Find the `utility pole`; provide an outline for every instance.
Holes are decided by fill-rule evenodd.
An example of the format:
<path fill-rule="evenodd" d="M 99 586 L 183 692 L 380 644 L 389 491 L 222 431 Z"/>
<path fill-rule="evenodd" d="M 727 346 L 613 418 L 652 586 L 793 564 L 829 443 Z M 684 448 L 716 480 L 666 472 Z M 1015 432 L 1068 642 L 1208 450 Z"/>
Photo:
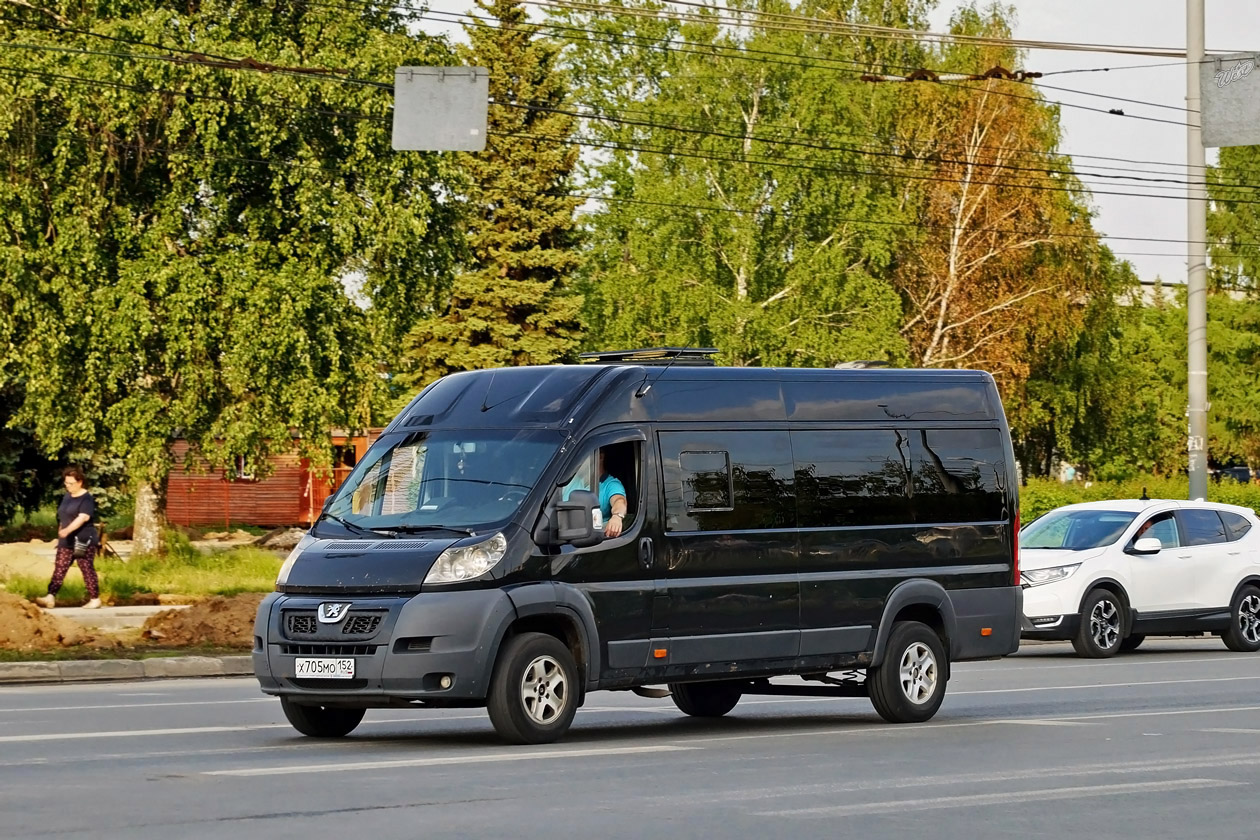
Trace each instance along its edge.
<path fill-rule="evenodd" d="M 1208 471 L 1207 450 L 1207 339 L 1206 333 L 1207 277 L 1206 254 L 1207 175 L 1205 149 L 1202 142 L 1200 77 L 1205 50 L 1205 25 L 1204 0 L 1187 0 L 1187 154 L 1188 268 L 1187 291 L 1188 345 L 1188 419 L 1189 499 L 1206 499 Z"/>

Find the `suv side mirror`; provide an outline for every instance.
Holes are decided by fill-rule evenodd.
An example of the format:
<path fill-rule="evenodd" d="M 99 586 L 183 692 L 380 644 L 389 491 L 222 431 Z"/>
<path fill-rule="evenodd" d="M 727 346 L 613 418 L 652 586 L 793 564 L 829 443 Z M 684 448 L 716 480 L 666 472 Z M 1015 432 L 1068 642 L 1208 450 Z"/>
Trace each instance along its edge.
<path fill-rule="evenodd" d="M 1131 552 L 1135 554 L 1154 554 L 1162 551 L 1162 543 L 1158 538 L 1148 537 L 1137 539 L 1132 547 Z"/>
<path fill-rule="evenodd" d="M 598 508 L 598 500 L 594 493 L 588 490 L 573 490 L 567 500 L 559 500 L 550 505 L 535 531 L 535 542 L 540 545 L 549 544 L 570 544 L 576 547 L 586 547 L 599 544 L 603 539 L 603 532 L 595 528 L 594 515 Z"/>

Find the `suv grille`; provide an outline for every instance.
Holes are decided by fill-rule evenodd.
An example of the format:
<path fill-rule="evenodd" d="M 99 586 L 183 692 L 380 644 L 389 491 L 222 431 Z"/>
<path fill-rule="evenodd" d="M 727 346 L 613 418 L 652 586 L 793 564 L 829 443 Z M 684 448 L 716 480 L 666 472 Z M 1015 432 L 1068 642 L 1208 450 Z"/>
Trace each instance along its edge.
<path fill-rule="evenodd" d="M 381 621 L 381 615 L 363 614 L 352 615 L 346 619 L 342 632 L 346 635 L 365 635 L 375 632 Z"/>

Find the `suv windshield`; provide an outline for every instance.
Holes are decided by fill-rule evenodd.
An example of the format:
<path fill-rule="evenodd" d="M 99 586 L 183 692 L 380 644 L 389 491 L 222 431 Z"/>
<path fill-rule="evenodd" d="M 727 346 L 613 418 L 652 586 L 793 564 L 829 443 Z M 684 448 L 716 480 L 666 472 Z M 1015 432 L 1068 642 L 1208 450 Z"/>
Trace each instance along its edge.
<path fill-rule="evenodd" d="M 1051 512 L 1029 524 L 1020 534 L 1020 549 L 1056 549 L 1083 550 L 1101 547 L 1114 543 L 1136 517 L 1135 513 L 1120 511 L 1075 510 Z"/>
<path fill-rule="evenodd" d="M 554 432 L 534 430 L 427 430 L 398 438 L 392 445 L 370 453 L 348 477 L 326 509 L 326 516 L 340 521 L 349 530 L 425 530 L 429 528 L 476 529 L 509 519 L 517 510 L 560 445 L 560 437 Z"/>

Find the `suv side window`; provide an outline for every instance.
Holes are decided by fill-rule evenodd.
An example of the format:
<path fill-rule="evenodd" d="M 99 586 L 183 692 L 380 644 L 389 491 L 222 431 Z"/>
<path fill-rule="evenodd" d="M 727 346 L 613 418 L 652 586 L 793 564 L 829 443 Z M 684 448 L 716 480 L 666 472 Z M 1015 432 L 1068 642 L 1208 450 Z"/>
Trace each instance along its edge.
<path fill-rule="evenodd" d="M 1180 514 L 1185 530 L 1185 546 L 1207 545 L 1228 542 L 1229 538 L 1224 525 L 1216 511 L 1204 509 L 1183 509 Z"/>
<path fill-rule="evenodd" d="M 1159 539 L 1164 549 L 1181 547 L 1182 543 L 1180 539 L 1176 520 L 1171 512 L 1156 515 L 1139 527 L 1130 545 L 1138 539 L 1147 538 L 1154 538 Z"/>
<path fill-rule="evenodd" d="M 1229 533 L 1229 541 L 1234 541 L 1239 539 L 1247 533 L 1251 528 L 1251 522 L 1245 517 L 1236 513 L 1225 511 L 1219 511 L 1219 514 L 1224 522 Z"/>

